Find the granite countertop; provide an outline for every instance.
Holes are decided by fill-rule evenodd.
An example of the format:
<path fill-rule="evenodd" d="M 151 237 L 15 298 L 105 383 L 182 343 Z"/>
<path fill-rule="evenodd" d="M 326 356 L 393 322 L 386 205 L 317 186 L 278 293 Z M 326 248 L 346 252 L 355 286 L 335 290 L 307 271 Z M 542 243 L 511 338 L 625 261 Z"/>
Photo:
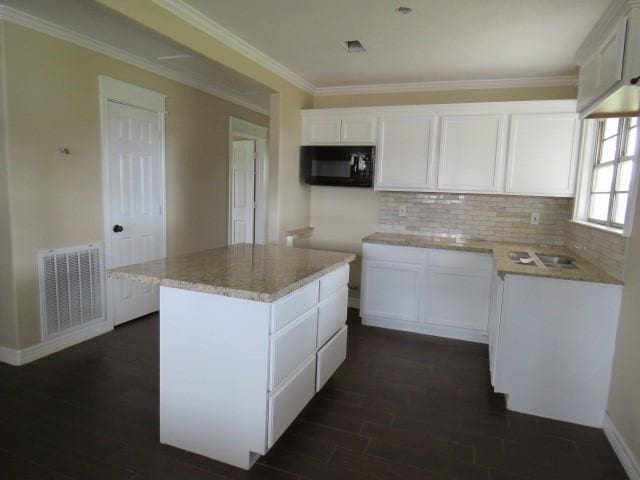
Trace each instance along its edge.
<path fill-rule="evenodd" d="M 201 251 L 113 269 L 107 272 L 110 278 L 130 280 L 145 283 L 263 302 L 273 302 L 335 269 L 354 260 L 355 254 L 269 245 L 238 244 L 230 246 Z"/>
<path fill-rule="evenodd" d="M 454 250 L 471 252 L 488 253 L 494 256 L 498 273 L 523 275 L 611 284 L 622 284 L 623 282 L 608 274 L 575 254 L 563 246 L 509 243 L 474 240 L 459 240 L 450 238 L 394 233 L 374 233 L 362 239 L 363 243 L 372 243 L 423 248 Z M 532 265 L 515 264 L 507 256 L 509 252 L 531 250 L 543 254 L 553 254 L 570 256 L 575 259 L 576 269 L 549 268 Z"/>

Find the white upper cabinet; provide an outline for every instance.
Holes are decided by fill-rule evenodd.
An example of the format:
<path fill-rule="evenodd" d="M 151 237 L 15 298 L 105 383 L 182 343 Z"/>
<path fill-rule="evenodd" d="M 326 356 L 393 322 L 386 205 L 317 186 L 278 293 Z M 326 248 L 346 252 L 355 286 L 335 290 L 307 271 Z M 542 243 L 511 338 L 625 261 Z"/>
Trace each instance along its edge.
<path fill-rule="evenodd" d="M 552 196 L 570 196 L 574 194 L 580 128 L 577 114 L 567 113 L 554 114 L 513 115 L 511 119 L 507 164 L 506 192 L 517 194 L 544 194 Z"/>
<path fill-rule="evenodd" d="M 398 188 L 404 190 L 423 190 L 428 187 L 428 178 L 433 132 L 435 117 L 431 115 L 394 114 L 381 116 L 378 121 L 379 127 L 376 166 L 376 189 L 389 189 Z"/>
<path fill-rule="evenodd" d="M 324 117 L 314 117 L 308 118 L 304 117 L 302 124 L 303 145 L 323 144 L 332 145 L 336 145 L 340 143 L 341 125 L 341 117 L 322 116 Z"/>
<path fill-rule="evenodd" d="M 375 144 L 375 134 L 376 132 L 374 116 L 337 116 L 316 115 L 312 116 L 303 116 L 302 127 L 302 145 L 337 145 L 341 144 L 362 145 L 371 145 Z"/>
<path fill-rule="evenodd" d="M 357 117 L 343 117 L 341 124 L 341 132 L 340 139 L 342 144 L 366 145 L 371 144 L 375 144 L 376 137 L 375 118 L 370 116 L 361 116 Z"/>
<path fill-rule="evenodd" d="M 506 119 L 506 115 L 454 115 L 441 117 L 437 187 L 441 190 L 493 192 L 499 192 L 504 152 L 504 128 Z"/>
<path fill-rule="evenodd" d="M 302 114 L 302 145 L 376 145 L 374 189 L 384 191 L 447 192 L 555 196 L 573 196 L 582 122 L 576 115 L 576 100 L 549 100 L 541 101 L 501 102 L 306 110 Z"/>
<path fill-rule="evenodd" d="M 627 114 L 631 112 L 640 113 L 640 42 L 640 5 L 629 0 L 627 8 L 619 9 L 619 15 L 611 18 L 590 34 L 577 52 L 576 59 L 579 65 L 578 110 L 581 116 Z"/>

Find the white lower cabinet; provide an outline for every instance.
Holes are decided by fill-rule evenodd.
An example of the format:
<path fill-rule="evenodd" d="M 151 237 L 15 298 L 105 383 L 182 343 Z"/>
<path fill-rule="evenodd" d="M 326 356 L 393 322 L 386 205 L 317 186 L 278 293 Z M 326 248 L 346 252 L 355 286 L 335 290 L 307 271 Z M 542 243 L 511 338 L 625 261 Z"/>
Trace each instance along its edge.
<path fill-rule="evenodd" d="M 347 338 L 347 327 L 345 324 L 339 332 L 334 335 L 318 352 L 317 359 L 316 391 L 319 391 L 325 384 L 346 358 Z"/>
<path fill-rule="evenodd" d="M 373 244 L 363 244 L 363 256 L 361 314 L 364 324 L 462 339 L 486 343 L 492 266 L 492 257 L 487 254 Z"/>
<path fill-rule="evenodd" d="M 302 410 L 315 394 L 316 376 L 316 356 L 314 355 L 307 360 L 291 379 L 270 395 L 269 400 L 268 448 L 271 448 L 273 445 L 286 429 Z"/>
<path fill-rule="evenodd" d="M 248 470 L 261 455 L 268 451 L 320 388 L 325 384 L 346 358 L 348 265 L 343 265 L 273 303 L 269 303 L 167 287 L 160 287 L 161 312 L 160 317 L 160 442 Z"/>
<path fill-rule="evenodd" d="M 495 391 L 506 394 L 508 409 L 549 418 L 601 428 L 607 403 L 622 289 L 620 285 L 614 285 L 516 275 L 506 275 L 504 280 L 498 278 L 494 283 L 493 296 L 495 300 L 490 330 L 491 375 Z"/>

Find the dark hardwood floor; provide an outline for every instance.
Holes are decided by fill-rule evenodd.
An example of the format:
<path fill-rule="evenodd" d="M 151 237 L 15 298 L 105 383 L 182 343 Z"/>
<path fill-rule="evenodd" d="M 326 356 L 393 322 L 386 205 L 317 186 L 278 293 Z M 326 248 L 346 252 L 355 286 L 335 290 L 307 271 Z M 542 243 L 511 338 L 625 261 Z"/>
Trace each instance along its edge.
<path fill-rule="evenodd" d="M 379 480 L 456 479 L 501 480 L 532 479 L 557 480 L 623 479 L 627 478 L 601 430 L 505 411 L 503 398 L 489 388 L 487 346 L 361 326 L 354 311 L 350 312 L 348 359 L 274 447 L 249 473 L 244 471 L 158 443 L 158 320 L 155 314 L 117 328 L 112 332 L 18 369 L 0 363 L 0 479 L 20 479 L 180 479 L 292 479 Z"/>

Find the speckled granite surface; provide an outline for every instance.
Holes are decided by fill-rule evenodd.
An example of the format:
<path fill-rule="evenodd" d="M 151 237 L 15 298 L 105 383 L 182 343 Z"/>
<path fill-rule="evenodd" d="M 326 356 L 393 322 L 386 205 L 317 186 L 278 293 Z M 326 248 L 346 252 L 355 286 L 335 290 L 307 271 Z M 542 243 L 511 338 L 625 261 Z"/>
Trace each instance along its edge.
<path fill-rule="evenodd" d="M 464 240 L 417 235 L 390 233 L 375 233 L 364 238 L 362 243 L 372 243 L 423 248 L 443 249 L 494 254 L 498 273 L 524 275 L 580 281 L 615 284 L 622 284 L 622 282 L 604 272 L 563 246 L 553 246 L 482 241 Z M 507 256 L 510 251 L 525 251 L 530 249 L 539 254 L 550 254 L 565 255 L 575 259 L 576 269 L 549 268 L 532 265 L 515 264 Z"/>
<path fill-rule="evenodd" d="M 272 302 L 309 283 L 329 272 L 355 259 L 355 254 L 269 245 L 238 244 L 128 266 L 109 270 L 107 275 L 111 278 L 124 279 L 146 283 L 264 302 Z"/>

